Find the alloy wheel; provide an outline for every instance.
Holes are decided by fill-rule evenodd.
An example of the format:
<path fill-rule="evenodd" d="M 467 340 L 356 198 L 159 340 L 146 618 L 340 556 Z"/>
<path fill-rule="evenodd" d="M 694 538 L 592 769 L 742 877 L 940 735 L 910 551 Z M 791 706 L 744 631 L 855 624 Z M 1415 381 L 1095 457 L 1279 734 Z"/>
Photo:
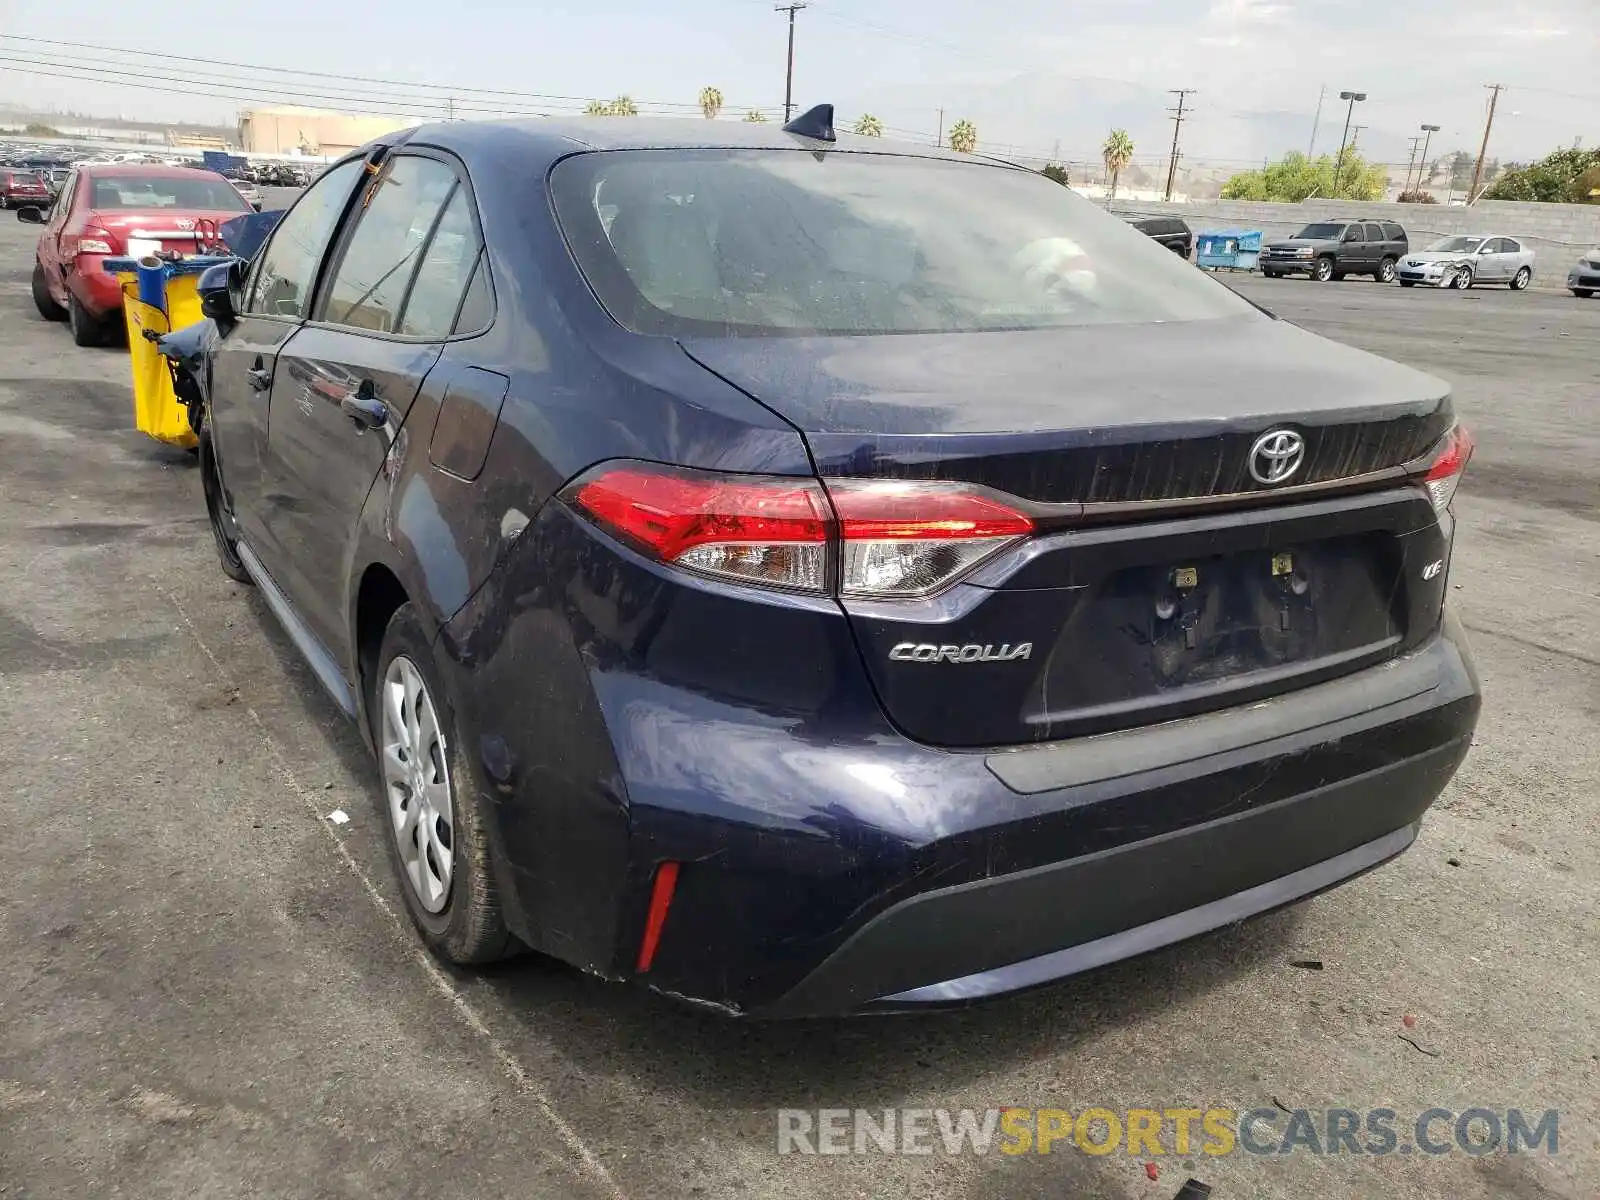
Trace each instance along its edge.
<path fill-rule="evenodd" d="M 1314 277 L 1317 282 L 1324 282 L 1330 280 L 1334 273 L 1332 260 L 1324 259 L 1319 259 L 1314 268 Z"/>
<path fill-rule="evenodd" d="M 1522 267 L 1517 273 L 1513 279 L 1511 284 L 1512 290 L 1523 290 L 1527 288 L 1531 279 L 1531 270 L 1526 267 Z"/>
<path fill-rule="evenodd" d="M 1387 284 L 1394 281 L 1396 270 L 1396 264 L 1391 260 L 1386 260 L 1380 264 L 1378 278 L 1379 282 Z"/>
<path fill-rule="evenodd" d="M 382 684 L 381 763 L 391 827 L 408 882 L 421 906 L 429 913 L 442 912 L 450 897 L 455 843 L 453 806 L 447 747 L 437 711 L 421 672 L 410 659 L 400 654 L 390 662 Z"/>

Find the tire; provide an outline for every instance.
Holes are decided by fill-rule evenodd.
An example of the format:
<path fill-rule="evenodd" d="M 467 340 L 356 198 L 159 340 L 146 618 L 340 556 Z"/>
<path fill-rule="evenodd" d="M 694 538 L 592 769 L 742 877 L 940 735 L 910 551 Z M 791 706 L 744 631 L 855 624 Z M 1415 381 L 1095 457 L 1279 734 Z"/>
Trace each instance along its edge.
<path fill-rule="evenodd" d="M 66 319 L 67 313 L 51 296 L 48 289 L 46 276 L 42 263 L 36 261 L 32 276 L 31 289 L 34 302 L 42 318 L 48 321 L 60 321 Z"/>
<path fill-rule="evenodd" d="M 1400 280 L 1400 286 L 1406 288 L 1410 288 L 1415 286 L 1415 281 L 1407 280 Z"/>
<path fill-rule="evenodd" d="M 1531 268 L 1524 266 L 1518 271 L 1510 282 L 1510 289 L 1514 291 L 1526 290 L 1531 281 Z"/>
<path fill-rule="evenodd" d="M 226 577 L 243 584 L 252 584 L 253 580 L 238 553 L 237 544 L 237 529 L 230 504 L 222 484 L 219 465 L 209 433 L 202 430 L 197 448 L 208 520 L 215 543 L 220 566 Z"/>
<path fill-rule="evenodd" d="M 1386 284 L 1394 282 L 1396 271 L 1396 260 L 1391 257 L 1384 257 L 1381 262 L 1375 277 L 1377 282 Z"/>
<path fill-rule="evenodd" d="M 1263 269 L 1262 273 L 1264 278 L 1273 279 L 1283 278 L 1283 272 L 1267 270 Z"/>
<path fill-rule="evenodd" d="M 485 964 L 504 957 L 516 946 L 504 922 L 490 858 L 485 805 L 457 731 L 448 698 L 435 668 L 429 636 L 413 606 L 407 602 L 395 611 L 385 631 L 374 676 L 369 682 L 368 704 L 381 788 L 380 815 L 387 834 L 385 840 L 407 909 L 425 944 L 435 956 L 457 965 Z M 419 835 L 429 838 L 428 846 L 419 845 Z"/>
<path fill-rule="evenodd" d="M 1589 299 L 1594 293 L 1594 289 L 1584 288 L 1573 288 L 1571 290 L 1573 295 L 1581 299 Z"/>
<path fill-rule="evenodd" d="M 1471 269 L 1467 267 L 1460 267 L 1451 279 L 1450 288 L 1458 290 L 1465 290 L 1473 286 L 1473 278 Z"/>
<path fill-rule="evenodd" d="M 69 288 L 67 309 L 69 327 L 74 343 L 80 347 L 92 347 L 100 345 L 105 341 L 105 329 L 103 324 L 95 320 Z"/>
<path fill-rule="evenodd" d="M 1311 271 L 1311 278 L 1317 282 L 1327 282 L 1335 278 L 1335 268 L 1333 258 L 1325 256 L 1317 259 Z"/>

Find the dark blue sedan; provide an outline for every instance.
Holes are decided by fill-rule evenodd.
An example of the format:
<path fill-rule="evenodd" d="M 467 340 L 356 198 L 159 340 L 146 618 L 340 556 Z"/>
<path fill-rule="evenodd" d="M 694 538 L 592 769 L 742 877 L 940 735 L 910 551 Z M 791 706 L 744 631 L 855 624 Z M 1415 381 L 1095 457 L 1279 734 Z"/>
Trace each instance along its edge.
<path fill-rule="evenodd" d="M 1468 649 L 1446 607 L 1454 490 L 1472 448 L 1440 381 L 1278 322 L 1115 218 L 1029 170 L 950 152 L 834 134 L 824 109 L 783 130 L 739 123 L 608 120 L 444 124 L 396 134 L 333 165 L 203 303 L 214 320 L 200 448 L 206 500 L 224 570 L 256 585 L 324 687 L 373 745 L 390 850 L 411 917 L 433 951 L 454 963 L 485 963 L 520 945 L 730 1013 L 790 1016 L 952 1004 L 1023 988 L 1169 943 L 1325 889 L 1401 853 L 1467 751 L 1481 701 Z"/>

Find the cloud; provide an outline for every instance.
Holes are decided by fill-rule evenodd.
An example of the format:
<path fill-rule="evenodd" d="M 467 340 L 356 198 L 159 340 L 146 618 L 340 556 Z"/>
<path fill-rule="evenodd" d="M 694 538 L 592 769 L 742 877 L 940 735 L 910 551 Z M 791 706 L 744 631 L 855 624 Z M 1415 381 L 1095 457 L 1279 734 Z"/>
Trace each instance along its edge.
<path fill-rule="evenodd" d="M 1542 27 L 1519 27 L 1517 28 L 1504 28 L 1497 31 L 1497 36 L 1511 38 L 1527 40 L 1543 40 L 1567 37 L 1567 30 Z"/>

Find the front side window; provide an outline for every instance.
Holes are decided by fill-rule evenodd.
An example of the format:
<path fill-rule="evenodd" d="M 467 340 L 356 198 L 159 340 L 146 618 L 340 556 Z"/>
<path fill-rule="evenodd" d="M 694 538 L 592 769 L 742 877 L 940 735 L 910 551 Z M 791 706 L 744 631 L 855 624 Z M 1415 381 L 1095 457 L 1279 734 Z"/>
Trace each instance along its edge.
<path fill-rule="evenodd" d="M 333 323 L 381 333 L 396 332 L 401 308 L 436 221 L 456 185 L 455 171 L 439 161 L 410 155 L 392 157 L 363 201 L 364 209 L 333 273 L 319 319 Z"/>
<path fill-rule="evenodd" d="M 1250 306 L 1133 227 L 1034 173 L 983 164 L 897 155 L 769 150 L 592 152 L 567 158 L 552 171 L 552 191 L 563 232 L 582 271 L 613 318 L 637 332 L 677 335 L 858 334 L 1033 329 L 1105 324 L 1203 320 L 1255 314 Z"/>
<path fill-rule="evenodd" d="M 1431 252 L 1462 254 L 1471 254 L 1477 252 L 1483 240 L 1479 238 L 1459 235 L 1446 237 L 1438 240 L 1431 244 L 1427 249 Z"/>
<path fill-rule="evenodd" d="M 1349 243 L 1360 243 L 1365 241 L 1365 236 L 1361 225 L 1351 225 L 1346 230 L 1343 237 L 1343 241 Z"/>
<path fill-rule="evenodd" d="M 358 177 L 366 170 L 362 161 L 350 161 L 328 173 L 312 186 L 277 226 L 256 264 L 245 307 L 248 312 L 299 319 L 307 315 L 317 270 Z"/>

